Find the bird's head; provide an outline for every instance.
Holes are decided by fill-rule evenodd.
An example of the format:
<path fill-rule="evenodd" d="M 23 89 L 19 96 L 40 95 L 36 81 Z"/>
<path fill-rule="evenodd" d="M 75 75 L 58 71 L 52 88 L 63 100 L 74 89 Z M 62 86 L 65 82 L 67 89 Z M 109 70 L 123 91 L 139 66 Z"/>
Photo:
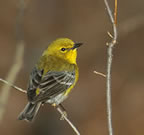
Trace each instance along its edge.
<path fill-rule="evenodd" d="M 76 63 L 77 53 L 77 48 L 81 46 L 83 44 L 81 43 L 75 43 L 71 40 L 67 38 L 60 38 L 52 42 L 49 46 L 47 50 L 47 52 L 49 55 L 53 55 L 54 56 L 65 60 L 73 64 Z"/>

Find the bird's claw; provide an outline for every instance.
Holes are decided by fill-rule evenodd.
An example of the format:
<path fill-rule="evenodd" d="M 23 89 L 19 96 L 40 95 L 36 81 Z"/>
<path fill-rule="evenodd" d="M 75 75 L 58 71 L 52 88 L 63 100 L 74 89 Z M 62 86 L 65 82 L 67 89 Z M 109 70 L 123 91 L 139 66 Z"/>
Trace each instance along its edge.
<path fill-rule="evenodd" d="M 60 120 L 64 120 L 65 118 L 66 116 L 67 118 L 67 112 L 65 111 L 63 111 L 63 115 L 62 113 Z"/>

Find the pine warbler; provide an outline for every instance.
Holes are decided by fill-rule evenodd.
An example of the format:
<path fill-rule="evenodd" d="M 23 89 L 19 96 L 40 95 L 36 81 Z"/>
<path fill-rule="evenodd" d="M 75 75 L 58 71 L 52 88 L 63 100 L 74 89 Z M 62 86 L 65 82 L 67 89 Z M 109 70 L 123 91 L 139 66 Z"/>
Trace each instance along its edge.
<path fill-rule="evenodd" d="M 30 76 L 29 83 L 27 91 L 28 103 L 24 109 L 20 114 L 18 118 L 19 120 L 23 120 L 24 119 L 30 121 L 34 120 L 33 119 L 36 115 L 41 105 L 45 103 L 48 103 L 54 106 L 60 105 L 68 96 L 71 90 L 75 85 L 78 79 L 79 74 L 78 71 L 78 67 L 76 62 L 77 54 L 77 48 L 81 46 L 83 44 L 81 43 L 75 43 L 71 40 L 67 38 L 60 38 L 51 43 L 41 56 L 40 59 L 36 65 L 33 69 Z"/>

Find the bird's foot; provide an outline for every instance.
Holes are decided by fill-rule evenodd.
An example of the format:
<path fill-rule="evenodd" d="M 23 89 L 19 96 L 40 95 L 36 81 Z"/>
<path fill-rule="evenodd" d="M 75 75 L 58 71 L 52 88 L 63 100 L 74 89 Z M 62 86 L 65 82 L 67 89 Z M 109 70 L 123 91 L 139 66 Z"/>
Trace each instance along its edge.
<path fill-rule="evenodd" d="M 67 112 L 65 111 L 63 111 L 63 115 L 62 113 L 60 120 L 64 120 L 66 116 L 67 119 Z"/>

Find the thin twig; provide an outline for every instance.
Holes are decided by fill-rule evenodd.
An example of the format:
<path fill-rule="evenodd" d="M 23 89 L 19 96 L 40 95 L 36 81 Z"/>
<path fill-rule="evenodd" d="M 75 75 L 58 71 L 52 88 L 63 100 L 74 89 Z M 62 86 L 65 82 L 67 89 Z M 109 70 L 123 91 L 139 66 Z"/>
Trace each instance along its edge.
<path fill-rule="evenodd" d="M 109 37 L 113 39 L 113 38 L 112 34 L 108 31 L 107 33 L 109 36 Z"/>
<path fill-rule="evenodd" d="M 114 23 L 117 24 L 117 0 L 115 0 L 115 4 L 114 15 Z"/>
<path fill-rule="evenodd" d="M 112 112 L 111 97 L 111 74 L 112 64 L 113 48 L 117 41 L 117 25 L 116 27 L 117 21 L 117 0 L 115 0 L 115 6 L 114 15 L 113 15 L 109 5 L 107 1 L 108 0 L 104 0 L 104 2 L 106 6 L 107 11 L 110 18 L 110 20 L 113 26 L 113 36 L 112 40 L 108 45 L 107 56 L 108 54 L 107 65 L 107 73 L 106 84 L 107 100 L 107 113 L 108 123 L 108 127 L 109 135 L 113 135 L 112 120 Z"/>
<path fill-rule="evenodd" d="M 10 70 L 6 79 L 8 82 L 11 82 L 11 84 L 15 82 L 17 75 L 19 72 L 22 66 L 23 60 L 24 48 L 23 44 L 21 44 L 17 46 L 17 49 L 15 58 L 14 63 Z M 10 86 L 8 85 L 4 85 L 2 88 L 0 95 L 0 106 L 1 104 L 0 113 L 0 124 L 2 121 L 3 117 L 6 107 L 10 93 Z M 2 82 L 2 79 L 1 80 Z"/>
<path fill-rule="evenodd" d="M 66 115 L 65 117 L 65 115 L 59 106 L 58 108 L 57 106 L 57 111 L 60 113 L 63 118 L 71 127 L 77 135 L 81 135 L 80 134 L 78 130 L 68 118 Z"/>
<path fill-rule="evenodd" d="M 21 91 L 19 92 L 27 93 L 25 89 L 24 91 L 23 89 L 16 86 L 1 78 L 0 77 L 0 81 L 6 84 L 15 89 Z"/>
<path fill-rule="evenodd" d="M 94 73 L 101 76 L 106 78 L 106 75 L 100 72 L 96 71 L 94 71 Z"/>

